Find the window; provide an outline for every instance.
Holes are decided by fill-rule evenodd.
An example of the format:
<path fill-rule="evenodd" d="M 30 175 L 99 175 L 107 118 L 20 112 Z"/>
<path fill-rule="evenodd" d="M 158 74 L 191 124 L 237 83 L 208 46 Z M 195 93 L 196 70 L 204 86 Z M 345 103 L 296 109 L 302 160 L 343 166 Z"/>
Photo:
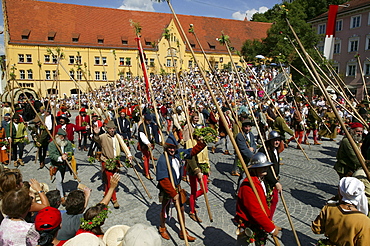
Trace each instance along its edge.
<path fill-rule="evenodd" d="M 351 17 L 351 21 L 350 28 L 353 29 L 351 28 L 356 28 L 360 27 L 361 21 L 361 15 L 356 15 L 358 16 L 353 16 Z"/>
<path fill-rule="evenodd" d="M 332 65 L 333 69 L 337 75 L 339 72 L 339 65 L 333 65 L 333 67 Z"/>
<path fill-rule="evenodd" d="M 173 66 L 176 67 L 177 65 L 177 60 L 175 59 L 174 58 L 174 62 Z"/>
<path fill-rule="evenodd" d="M 76 64 L 82 64 L 82 57 L 80 56 L 76 56 L 75 60 L 76 58 Z"/>
<path fill-rule="evenodd" d="M 122 45 L 127 45 L 128 44 L 128 40 L 122 40 Z"/>
<path fill-rule="evenodd" d="M 102 64 L 105 65 L 107 64 L 107 58 L 106 57 L 102 57 Z"/>
<path fill-rule="evenodd" d="M 102 38 L 98 38 L 98 44 L 103 44 L 104 43 L 104 39 Z"/>
<path fill-rule="evenodd" d="M 57 79 L 57 74 L 56 70 L 53 70 L 53 78 L 54 80 Z"/>
<path fill-rule="evenodd" d="M 151 42 L 147 41 L 146 40 L 145 45 L 150 46 L 151 46 Z"/>
<path fill-rule="evenodd" d="M 82 72 L 83 71 L 79 70 L 77 72 L 77 80 L 82 80 Z"/>
<path fill-rule="evenodd" d="M 220 58 L 219 62 L 222 63 L 223 63 L 223 57 L 220 57 Z"/>
<path fill-rule="evenodd" d="M 22 63 L 24 63 L 25 59 L 24 61 L 24 55 L 22 54 L 18 54 L 19 61 L 17 62 Z"/>
<path fill-rule="evenodd" d="M 107 80 L 107 76 L 105 71 L 103 71 L 102 74 L 102 80 L 106 81 Z"/>
<path fill-rule="evenodd" d="M 75 74 L 74 70 L 70 70 L 69 74 L 70 78 L 74 79 L 75 77 L 74 78 Z"/>
<path fill-rule="evenodd" d="M 188 63 L 188 68 L 192 68 L 193 64 L 193 60 L 189 60 Z"/>
<path fill-rule="evenodd" d="M 126 72 L 126 76 L 127 78 L 131 78 L 131 73 L 130 72 Z"/>
<path fill-rule="evenodd" d="M 356 75 L 356 71 L 357 67 L 356 64 L 351 64 L 347 65 L 347 76 L 354 76 Z"/>
<path fill-rule="evenodd" d="M 154 62 L 154 58 L 150 58 L 150 66 L 153 67 L 155 66 Z"/>
<path fill-rule="evenodd" d="M 174 48 L 171 48 L 167 50 L 167 56 L 176 56 L 177 52 L 178 51 Z"/>
<path fill-rule="evenodd" d="M 126 60 L 122 57 L 120 57 L 119 60 L 119 65 L 122 66 L 124 65 L 124 60 Z"/>
<path fill-rule="evenodd" d="M 29 39 L 30 31 L 29 29 L 24 29 L 22 32 L 21 36 L 22 40 L 28 40 Z"/>
<path fill-rule="evenodd" d="M 48 34 L 48 41 L 54 41 L 56 33 L 55 31 L 49 31 Z"/>
<path fill-rule="evenodd" d="M 364 75 L 370 75 L 370 63 L 366 63 L 364 66 Z"/>
<path fill-rule="evenodd" d="M 79 38 L 80 34 L 78 33 L 72 33 L 72 41 L 73 43 L 77 43 L 79 40 Z"/>
<path fill-rule="evenodd" d="M 219 65 L 219 62 L 216 61 L 214 67 L 216 69 L 218 69 Z"/>
<path fill-rule="evenodd" d="M 32 55 L 31 54 L 27 54 L 26 57 L 26 62 L 28 63 L 32 63 Z"/>
<path fill-rule="evenodd" d="M 171 67 L 171 59 L 167 59 L 166 61 L 166 65 L 167 67 Z"/>
<path fill-rule="evenodd" d="M 33 73 L 32 69 L 28 69 L 30 70 L 27 70 L 27 79 L 32 80 L 33 78 Z"/>
<path fill-rule="evenodd" d="M 51 75 L 50 70 L 46 70 L 45 72 L 45 76 L 46 80 L 51 80 Z"/>
<path fill-rule="evenodd" d="M 321 34 L 325 34 L 326 30 L 326 24 L 319 24 L 318 27 L 318 32 L 316 33 Z"/>
<path fill-rule="evenodd" d="M 210 49 L 215 50 L 215 47 L 217 46 L 213 45 L 209 44 L 211 45 L 209 45 Z"/>
<path fill-rule="evenodd" d="M 336 23 L 336 29 L 334 30 L 338 31 L 342 31 L 343 27 L 343 20 L 337 20 Z"/>
<path fill-rule="evenodd" d="M 20 79 L 23 80 L 25 79 L 25 70 L 19 70 L 20 74 Z"/>
<path fill-rule="evenodd" d="M 358 48 L 359 42 L 358 38 L 354 39 L 350 39 L 348 48 L 348 52 L 354 52 L 358 51 Z"/>
<path fill-rule="evenodd" d="M 50 63 L 50 55 L 44 55 L 44 62 L 46 63 Z"/>
<path fill-rule="evenodd" d="M 100 58 L 99 57 L 95 57 L 95 65 L 100 65 Z"/>
<path fill-rule="evenodd" d="M 99 71 L 95 71 L 95 80 L 100 80 L 100 72 Z"/>
<path fill-rule="evenodd" d="M 74 56 L 69 56 L 69 64 L 74 64 L 75 60 Z"/>
<path fill-rule="evenodd" d="M 370 50 L 370 35 L 367 35 L 366 37 L 365 46 L 365 50 Z"/>
<path fill-rule="evenodd" d="M 75 43 L 77 43 L 79 40 L 79 38 L 72 38 L 72 42 Z"/>
<path fill-rule="evenodd" d="M 52 60 L 53 63 L 57 63 L 57 56 L 53 55 Z"/>
<path fill-rule="evenodd" d="M 334 42 L 334 48 L 333 53 L 335 54 L 339 54 L 340 52 L 341 47 L 341 43 L 340 42 L 336 42 L 335 44 Z"/>
<path fill-rule="evenodd" d="M 126 58 L 126 66 L 131 66 L 131 58 Z"/>
<path fill-rule="evenodd" d="M 191 46 L 194 50 L 195 47 L 195 44 L 191 44 Z"/>

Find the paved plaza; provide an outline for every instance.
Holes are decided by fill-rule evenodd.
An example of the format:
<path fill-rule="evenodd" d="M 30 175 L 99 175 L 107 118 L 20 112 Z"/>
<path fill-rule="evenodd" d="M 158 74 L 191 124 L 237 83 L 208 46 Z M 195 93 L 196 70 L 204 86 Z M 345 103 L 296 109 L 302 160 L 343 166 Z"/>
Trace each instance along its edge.
<path fill-rule="evenodd" d="M 315 245 L 318 238 L 323 238 L 323 235 L 316 235 L 311 232 L 310 225 L 329 198 L 336 194 L 339 179 L 333 168 L 336 152 L 342 136 L 338 136 L 337 141 L 322 141 L 322 145 L 303 145 L 308 156 L 308 161 L 293 141 L 281 155 L 283 164 L 281 168 L 281 182 L 284 190 L 283 194 L 290 214 L 302 246 Z M 231 220 L 235 214 L 235 203 L 234 194 L 238 177 L 231 176 L 231 172 L 234 156 L 222 155 L 220 148 L 216 154 L 210 153 L 211 171 L 208 197 L 213 217 L 213 223 L 209 221 L 203 196 L 197 200 L 198 213 L 203 222 L 199 224 L 193 221 L 188 217 L 189 207 L 186 206 L 186 226 L 191 235 L 198 239 L 190 245 L 234 245 L 236 240 L 236 227 Z M 157 227 L 159 223 L 159 214 L 161 206 L 158 200 L 157 180 L 149 181 L 143 176 L 140 168 L 136 167 L 153 199 L 149 199 L 133 170 L 123 167 L 117 195 L 121 207 L 116 210 L 111 203 L 110 206 L 112 212 L 102 228 L 106 231 L 112 225 L 122 224 L 131 226 L 137 223 L 144 223 Z M 89 164 L 87 160 L 87 152 L 76 150 L 75 154 L 78 165 L 78 175 L 82 183 L 90 187 L 93 191 L 88 206 L 95 205 L 103 198 L 103 190 L 100 163 Z M 35 177 L 38 181 L 47 183 L 51 189 L 56 189 L 56 184 L 51 182 L 47 168 L 38 169 L 39 165 L 34 160 L 36 150 L 31 142 L 26 148 L 28 153 L 24 155 L 25 166 L 19 167 L 24 177 L 24 181 Z M 283 205 L 280 200 L 274 218 L 275 223 L 283 229 L 279 236 L 280 245 L 297 245 Z M 171 237 L 169 241 L 163 240 L 163 245 L 183 245 L 184 243 L 178 236 L 179 227 L 175 208 L 172 208 L 172 217 L 168 222 L 167 228 Z M 78 184 L 69 173 L 65 175 L 65 185 L 67 192 L 76 188 Z M 136 158 L 142 165 L 141 154 L 137 151 L 136 144 L 131 147 L 131 152 Z M 158 144 L 153 152 L 155 157 L 159 157 L 163 149 Z M 188 183 L 182 182 L 183 187 L 190 193 L 190 187 Z M 271 240 L 266 245 L 274 245 Z M 47 159 L 47 167 L 49 167 L 49 160 Z"/>

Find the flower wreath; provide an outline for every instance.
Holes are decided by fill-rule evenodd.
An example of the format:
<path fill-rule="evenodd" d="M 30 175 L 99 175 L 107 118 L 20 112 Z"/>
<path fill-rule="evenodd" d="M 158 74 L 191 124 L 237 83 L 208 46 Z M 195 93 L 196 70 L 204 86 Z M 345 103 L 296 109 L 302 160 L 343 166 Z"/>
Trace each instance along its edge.
<path fill-rule="evenodd" d="M 86 220 L 83 218 L 81 218 L 81 223 L 80 228 L 84 229 L 85 230 L 91 230 L 95 227 L 100 226 L 108 217 L 108 213 L 112 212 L 110 211 L 109 211 L 107 206 L 105 206 L 103 210 L 91 220 Z"/>

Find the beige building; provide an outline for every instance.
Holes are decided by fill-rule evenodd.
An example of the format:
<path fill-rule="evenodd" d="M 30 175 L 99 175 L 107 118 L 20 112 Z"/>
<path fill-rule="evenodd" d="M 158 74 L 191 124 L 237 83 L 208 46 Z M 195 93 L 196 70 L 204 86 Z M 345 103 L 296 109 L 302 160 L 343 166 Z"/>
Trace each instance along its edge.
<path fill-rule="evenodd" d="M 124 10 L 47 2 L 31 0 L 3 0 L 4 31 L 7 82 L 14 78 L 21 86 L 34 89 L 42 96 L 56 94 L 60 96 L 74 94 L 87 91 L 90 87 L 94 88 L 132 76 L 142 76 L 142 72 L 139 64 L 137 42 L 132 22 L 138 23 L 141 27 L 141 41 L 146 57 L 148 74 L 172 73 L 175 67 L 184 71 L 194 66 L 194 62 L 190 52 L 173 19 L 171 14 Z M 244 41 L 248 39 L 260 39 L 266 37 L 267 30 L 272 24 L 206 17 L 179 15 L 179 19 L 181 23 L 201 65 L 208 70 L 208 66 L 193 35 L 187 31 L 191 23 L 213 67 L 221 68 L 230 61 L 225 47 L 219 44 L 216 38 L 221 37 L 222 32 L 230 37 L 231 45 L 234 50 L 240 50 Z M 164 39 L 163 34 L 165 29 L 169 30 L 169 40 Z M 235 53 L 233 60 L 240 65 L 239 58 Z M 175 57 L 174 65 L 171 58 L 171 49 Z"/>
<path fill-rule="evenodd" d="M 369 91 L 370 79 L 370 0 L 353 0 L 339 6 L 337 15 L 335 28 L 336 30 L 333 51 L 333 66 L 337 72 L 343 79 L 346 85 L 355 93 L 358 99 L 362 99 L 364 96 L 364 79 Z M 318 45 L 318 50 L 323 51 L 326 28 L 327 23 L 328 13 L 324 13 L 324 14 L 313 19 L 311 22 L 318 34 L 322 35 L 322 40 Z M 360 63 L 358 63 L 357 55 L 359 55 Z M 362 74 L 360 69 L 360 68 L 362 68 Z"/>

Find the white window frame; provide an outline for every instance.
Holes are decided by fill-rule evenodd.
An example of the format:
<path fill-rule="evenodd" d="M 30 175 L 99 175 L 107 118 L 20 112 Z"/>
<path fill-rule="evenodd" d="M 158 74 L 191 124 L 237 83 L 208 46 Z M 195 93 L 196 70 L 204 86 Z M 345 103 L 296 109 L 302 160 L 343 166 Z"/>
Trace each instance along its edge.
<path fill-rule="evenodd" d="M 333 67 L 333 70 L 337 73 L 335 74 L 339 74 L 339 64 L 335 64 L 331 66 Z"/>
<path fill-rule="evenodd" d="M 94 65 L 100 65 L 100 57 L 96 56 L 95 55 L 94 61 L 95 59 Z"/>
<path fill-rule="evenodd" d="M 166 67 L 171 67 L 171 59 L 166 59 Z"/>
<path fill-rule="evenodd" d="M 55 70 L 52 71 L 54 81 L 56 78 L 57 80 L 57 71 Z"/>
<path fill-rule="evenodd" d="M 27 70 L 27 79 L 29 80 L 33 80 L 33 72 L 30 68 L 30 70 Z"/>
<path fill-rule="evenodd" d="M 119 64 L 120 66 L 124 66 L 125 62 L 125 58 L 124 57 L 120 57 L 119 60 Z"/>
<path fill-rule="evenodd" d="M 127 78 L 131 78 L 131 73 L 130 72 L 126 72 L 126 76 Z"/>
<path fill-rule="evenodd" d="M 346 76 L 348 77 L 351 76 L 356 77 L 357 71 L 357 64 L 355 63 L 351 63 L 347 64 L 346 72 Z M 353 70 L 355 72 L 353 73 L 355 74 L 349 73 Z M 354 67 L 354 70 L 352 68 L 350 67 Z"/>
<path fill-rule="evenodd" d="M 32 63 L 32 55 L 30 54 L 26 54 L 26 62 L 28 63 Z"/>
<path fill-rule="evenodd" d="M 107 73 L 108 72 L 104 71 L 102 73 L 102 79 L 103 81 L 107 81 Z"/>
<path fill-rule="evenodd" d="M 76 64 L 82 64 L 82 57 L 80 56 L 76 56 L 75 58 Z"/>
<path fill-rule="evenodd" d="M 322 24 L 319 24 L 318 27 L 317 34 L 321 35 L 319 34 L 325 34 L 326 32 L 326 23 Z"/>
<path fill-rule="evenodd" d="M 75 62 L 75 57 L 73 56 L 69 56 L 69 64 L 74 64 Z"/>
<path fill-rule="evenodd" d="M 82 71 L 81 70 L 77 70 L 77 80 L 82 80 Z"/>
<path fill-rule="evenodd" d="M 132 58 L 128 57 L 126 59 L 126 66 L 131 66 L 131 59 Z"/>
<path fill-rule="evenodd" d="M 363 70 L 364 75 L 366 76 L 370 75 L 370 61 L 369 63 L 368 61 L 364 63 Z"/>
<path fill-rule="evenodd" d="M 359 41 L 360 41 L 359 37 L 353 37 L 355 38 L 350 38 L 348 42 L 348 52 L 358 52 L 360 43 Z M 351 50 L 352 48 L 352 42 L 357 42 L 357 49 L 355 50 Z"/>
<path fill-rule="evenodd" d="M 341 19 L 339 20 L 337 20 L 336 23 L 335 27 L 335 31 L 338 32 L 343 30 L 343 20 Z"/>
<path fill-rule="evenodd" d="M 46 63 L 50 63 L 50 55 L 44 55 L 44 62 Z"/>
<path fill-rule="evenodd" d="M 95 80 L 98 81 L 100 80 L 100 71 L 95 71 Z"/>
<path fill-rule="evenodd" d="M 357 16 L 352 16 L 351 19 L 350 25 L 350 29 L 359 28 L 361 25 L 361 15 L 355 15 Z M 358 18 L 358 22 L 357 24 L 357 20 Z"/>
<path fill-rule="evenodd" d="M 52 57 L 52 63 L 56 64 L 57 62 L 57 57 L 58 56 L 54 55 Z"/>
<path fill-rule="evenodd" d="M 25 62 L 24 58 L 24 54 L 18 54 L 18 62 L 20 63 L 24 63 Z"/>
<path fill-rule="evenodd" d="M 51 80 L 51 75 L 50 70 L 45 70 L 45 79 L 47 80 Z"/>
<path fill-rule="evenodd" d="M 341 52 L 341 40 L 337 40 L 339 41 L 335 41 L 334 44 L 333 50 L 333 54 L 340 54 Z"/>
<path fill-rule="evenodd" d="M 20 80 L 25 80 L 25 70 L 19 70 L 20 76 Z"/>
<path fill-rule="evenodd" d="M 75 71 L 74 70 L 70 70 L 69 73 L 70 78 L 75 79 Z"/>
<path fill-rule="evenodd" d="M 103 57 L 101 59 L 102 61 L 102 65 L 107 65 L 107 57 Z"/>
<path fill-rule="evenodd" d="M 370 50 L 370 34 L 368 34 L 367 36 L 366 34 L 365 46 L 365 50 Z"/>

